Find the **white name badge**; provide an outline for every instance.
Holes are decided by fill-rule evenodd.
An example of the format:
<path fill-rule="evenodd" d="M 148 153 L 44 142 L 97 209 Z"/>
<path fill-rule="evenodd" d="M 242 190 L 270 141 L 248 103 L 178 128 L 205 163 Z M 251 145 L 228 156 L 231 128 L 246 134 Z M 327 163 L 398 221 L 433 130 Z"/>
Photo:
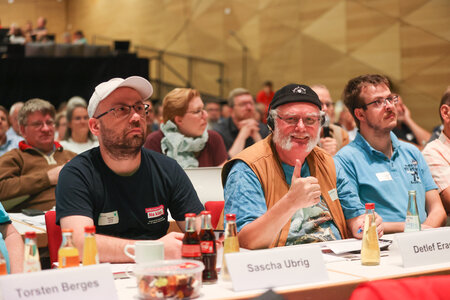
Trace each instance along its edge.
<path fill-rule="evenodd" d="M 98 225 L 101 226 L 117 224 L 119 223 L 119 218 L 117 210 L 112 212 L 106 213 L 100 213 L 99 216 L 98 221 Z"/>
<path fill-rule="evenodd" d="M 404 267 L 409 267 L 433 264 L 441 263 L 450 261 L 450 228 L 440 228 L 438 229 L 421 231 L 417 232 L 405 233 L 395 235 L 402 258 Z"/>
<path fill-rule="evenodd" d="M 376 173 L 376 175 L 378 179 L 380 182 L 385 181 L 392 181 L 392 178 L 390 173 L 386 171 L 387 172 L 384 172 Z"/>
<path fill-rule="evenodd" d="M 226 254 L 226 259 L 234 290 L 239 291 L 266 288 L 270 288 L 287 285 L 309 283 L 329 280 L 320 248 L 316 245 L 300 245 L 298 246 L 291 246 L 269 249 Z"/>
<path fill-rule="evenodd" d="M 109 264 L 100 264 L 91 266 L 62 269 L 46 270 L 38 272 L 8 275 L 0 277 L 0 289 L 3 300 L 16 300 L 25 299 L 29 300 L 40 299 L 53 300 L 106 299 L 118 299 L 112 273 Z"/>

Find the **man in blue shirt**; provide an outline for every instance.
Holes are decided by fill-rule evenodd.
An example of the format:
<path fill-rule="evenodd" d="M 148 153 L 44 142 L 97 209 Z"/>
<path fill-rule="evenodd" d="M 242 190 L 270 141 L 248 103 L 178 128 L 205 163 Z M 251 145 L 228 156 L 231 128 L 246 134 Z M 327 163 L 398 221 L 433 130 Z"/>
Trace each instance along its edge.
<path fill-rule="evenodd" d="M 19 144 L 19 142 L 24 138 L 22 138 L 18 136 L 8 136 L 7 131 L 9 126 L 8 125 L 8 111 L 4 107 L 0 105 L 0 156 L 12 149 L 17 148 L 18 148 Z"/>
<path fill-rule="evenodd" d="M 415 190 L 420 219 L 424 228 L 442 226 L 446 217 L 445 212 L 437 191 L 437 187 L 432 178 L 428 167 L 421 153 L 415 146 L 401 141 L 391 132 L 397 123 L 397 112 L 395 104 L 399 101 L 397 96 L 392 94 L 389 87 L 389 81 L 383 75 L 363 75 L 350 80 L 344 90 L 344 102 L 356 121 L 359 131 L 354 141 L 339 151 L 335 158 L 336 164 L 343 169 L 352 186 L 353 191 L 358 194 L 361 201 L 356 201 L 352 199 L 354 207 L 363 207 L 364 203 L 375 202 L 375 210 L 383 217 L 385 233 L 404 231 L 404 224 L 408 202 L 408 190 Z"/>

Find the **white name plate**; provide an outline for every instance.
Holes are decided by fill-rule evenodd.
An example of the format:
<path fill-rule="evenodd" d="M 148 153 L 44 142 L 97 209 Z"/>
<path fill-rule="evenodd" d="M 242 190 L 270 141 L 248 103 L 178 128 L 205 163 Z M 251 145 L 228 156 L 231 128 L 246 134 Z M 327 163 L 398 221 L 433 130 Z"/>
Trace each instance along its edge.
<path fill-rule="evenodd" d="M 301 245 L 297 246 L 291 246 L 269 249 L 226 254 L 226 260 L 234 290 L 239 291 L 254 289 L 269 288 L 288 285 L 327 281 L 328 277 L 320 248 L 316 245 Z"/>
<path fill-rule="evenodd" d="M 17 300 L 24 299 L 29 300 L 40 299 L 53 300 L 106 299 L 118 299 L 112 273 L 109 264 L 100 264 L 91 266 L 62 269 L 47 270 L 31 273 L 5 275 L 0 277 L 0 289 L 3 300 Z"/>
<path fill-rule="evenodd" d="M 409 267 L 434 264 L 450 261 L 450 228 L 439 228 L 441 229 L 428 230 L 416 232 L 397 234 L 395 235 L 402 258 L 404 267 Z"/>

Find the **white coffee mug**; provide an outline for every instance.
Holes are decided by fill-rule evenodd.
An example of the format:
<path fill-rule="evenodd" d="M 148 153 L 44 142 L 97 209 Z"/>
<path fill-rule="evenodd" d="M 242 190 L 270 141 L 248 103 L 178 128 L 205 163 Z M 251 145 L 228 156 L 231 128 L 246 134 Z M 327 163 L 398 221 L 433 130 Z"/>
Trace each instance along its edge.
<path fill-rule="evenodd" d="M 144 263 L 151 262 L 159 260 L 164 260 L 164 246 L 163 242 L 159 241 L 136 241 L 134 245 L 130 244 L 126 245 L 124 249 L 124 254 L 133 259 L 137 263 Z M 134 255 L 129 252 L 132 247 L 134 250 Z"/>

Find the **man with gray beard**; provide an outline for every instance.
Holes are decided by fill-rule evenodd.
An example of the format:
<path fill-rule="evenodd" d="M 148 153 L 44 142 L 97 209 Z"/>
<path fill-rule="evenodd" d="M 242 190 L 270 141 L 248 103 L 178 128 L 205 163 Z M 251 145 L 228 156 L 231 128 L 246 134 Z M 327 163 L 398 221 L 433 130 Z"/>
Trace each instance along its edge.
<path fill-rule="evenodd" d="M 324 114 L 321 110 L 322 105 L 316 93 L 308 86 L 297 84 L 289 84 L 276 92 L 270 104 L 267 124 L 273 133 L 263 140 L 247 148 L 225 164 L 222 174 L 225 197 L 224 213 L 235 213 L 240 245 L 245 248 L 255 249 L 333 240 L 351 237 L 362 238 L 362 233 L 357 231 L 363 227 L 365 210 L 358 211 L 358 216 L 351 219 L 344 218 L 348 212 L 355 213 L 353 208 L 347 204 L 351 200 L 359 197 L 348 188 L 348 182 L 335 167 L 332 157 L 317 145 L 324 120 Z M 378 234 L 383 235 L 382 219 L 377 216 Z"/>
<path fill-rule="evenodd" d="M 146 134 L 146 113 L 149 105 L 143 103 L 151 96 L 153 90 L 151 84 L 143 77 L 133 76 L 125 79 L 115 78 L 97 85 L 89 102 L 88 111 L 89 117 L 89 127 L 92 133 L 98 137 L 99 146 L 80 154 L 69 162 L 61 172 L 56 190 L 56 218 L 62 229 L 71 227 L 74 231 L 74 242 L 82 255 L 85 226 L 95 225 L 97 232 L 96 238 L 100 262 L 133 262 L 130 258 L 124 254 L 124 247 L 128 244 L 133 244 L 137 240 L 159 240 L 164 243 L 165 259 L 180 258 L 183 234 L 174 232 L 166 234 L 169 226 L 168 219 L 168 209 L 182 231 L 185 227 L 184 218 L 185 213 L 199 213 L 204 209 L 192 185 L 187 176 L 176 161 L 164 155 L 142 148 Z"/>

